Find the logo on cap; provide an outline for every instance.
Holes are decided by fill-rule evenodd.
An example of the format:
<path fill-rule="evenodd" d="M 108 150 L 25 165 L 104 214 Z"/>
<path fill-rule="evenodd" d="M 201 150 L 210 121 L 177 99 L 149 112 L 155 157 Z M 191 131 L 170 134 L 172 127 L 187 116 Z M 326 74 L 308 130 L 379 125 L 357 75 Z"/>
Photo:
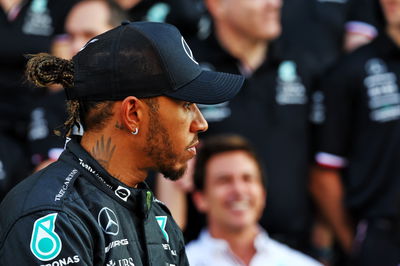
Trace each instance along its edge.
<path fill-rule="evenodd" d="M 98 222 L 102 229 L 104 233 L 113 235 L 117 235 L 119 231 L 119 227 L 118 220 L 114 212 L 110 209 L 106 207 L 105 207 L 100 210 L 100 211 L 98 215 Z"/>
<path fill-rule="evenodd" d="M 117 186 L 119 187 L 115 190 L 115 194 L 120 198 L 125 201 L 127 201 L 127 200 L 131 193 L 127 188 L 121 186 Z"/>
<path fill-rule="evenodd" d="M 190 48 L 182 36 L 181 39 L 181 40 L 183 48 L 185 52 L 192 61 L 198 65 L 198 63 L 194 58 L 193 54 Z"/>

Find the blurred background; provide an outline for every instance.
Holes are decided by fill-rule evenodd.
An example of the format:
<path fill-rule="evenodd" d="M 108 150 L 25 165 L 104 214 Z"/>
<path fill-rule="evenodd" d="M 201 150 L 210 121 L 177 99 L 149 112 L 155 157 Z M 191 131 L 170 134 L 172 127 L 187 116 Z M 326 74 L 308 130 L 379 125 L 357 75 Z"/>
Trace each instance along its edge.
<path fill-rule="evenodd" d="M 265 208 L 256 221 L 272 238 L 327 265 L 400 265 L 400 0 L 130 0 L 0 0 L 1 10 L 0 32 L 3 37 L 0 43 L 0 201 L 13 186 L 30 174 L 57 160 L 63 149 L 65 140 L 55 135 L 53 130 L 62 126 L 66 117 L 64 92 L 62 87 L 33 88 L 25 81 L 24 70 L 28 55 L 44 51 L 69 60 L 93 37 L 121 24 L 122 21 L 150 21 L 171 23 L 179 29 L 189 45 L 197 62 L 205 69 L 241 74 L 246 77 L 245 85 L 236 98 L 229 102 L 208 106 L 199 106 L 209 125 L 209 130 L 200 136 L 200 140 L 223 134 L 237 134 L 249 141 L 253 146 L 265 173 L 263 183 L 266 190 Z M 193 199 L 196 189 L 193 179 L 196 162 L 194 158 L 184 177 L 176 182 L 167 181 L 154 172 L 147 180 L 159 199 L 166 203 L 183 232 L 187 242 L 195 240 L 202 229 L 207 226 L 207 213 L 197 209 Z"/>

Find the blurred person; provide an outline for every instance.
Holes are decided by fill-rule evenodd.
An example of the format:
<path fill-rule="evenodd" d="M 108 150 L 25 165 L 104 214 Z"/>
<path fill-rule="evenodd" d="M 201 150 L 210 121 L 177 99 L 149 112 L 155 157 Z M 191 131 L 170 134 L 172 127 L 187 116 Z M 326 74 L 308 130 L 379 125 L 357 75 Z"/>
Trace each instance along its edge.
<path fill-rule="evenodd" d="M 170 24 L 145 22 L 127 23 L 95 37 L 70 61 L 42 53 L 32 56 L 27 66 L 27 78 L 38 86 L 47 86 L 57 82 L 64 86 L 68 101 L 68 116 L 63 133 L 70 138 L 64 151 L 57 162 L 29 177 L 10 191 L 0 206 L 0 265 L 15 263 L 19 265 L 48 264 L 54 265 L 79 263 L 79 265 L 188 265 L 181 232 L 165 206 L 155 198 L 144 182 L 150 170 L 158 170 L 171 179 L 179 179 L 187 166 L 187 161 L 195 156 L 198 133 L 207 130 L 208 125 L 195 103 L 214 104 L 232 98 L 242 86 L 243 78 L 237 75 L 202 70 L 193 58 L 189 47 L 178 30 Z M 71 136 L 73 127 L 80 124 L 85 128 L 83 136 Z M 16 248 L 19 254 L 15 258 Z"/>
<path fill-rule="evenodd" d="M 142 21 L 165 22 L 172 24 L 179 28 L 185 38 L 188 38 L 197 34 L 200 26 L 202 17 L 206 14 L 205 10 L 203 0 L 113 0 L 128 13 L 129 17 L 132 21 Z"/>
<path fill-rule="evenodd" d="M 121 22 L 128 20 L 127 13 L 113 1 L 109 0 L 83 0 L 75 5 L 68 14 L 66 21 L 65 29 L 70 41 L 71 57 L 79 52 L 86 43 L 95 36 L 121 24 Z"/>
<path fill-rule="evenodd" d="M 64 23 L 66 15 L 71 7 L 77 1 L 73 0 L 1 0 L 0 32 L 4 37 L 0 45 L 0 151 L 0 158 L 2 173 L 0 180 L 0 199 L 15 184 L 28 174 L 32 170 L 27 145 L 27 128 L 29 123 L 30 109 L 31 104 L 42 97 L 43 91 L 35 89 L 24 81 L 23 74 L 26 61 L 25 55 L 30 53 L 49 52 L 53 44 L 61 41 L 64 37 Z"/>
<path fill-rule="evenodd" d="M 31 169 L 29 162 L 26 158 L 26 155 L 20 147 L 18 142 L 13 138 L 3 134 L 0 134 L 0 202 L 12 187 L 14 186 L 29 174 Z"/>
<path fill-rule="evenodd" d="M 195 189 L 193 196 L 197 208 L 206 214 L 207 220 L 207 226 L 201 233 L 198 239 L 191 242 L 187 245 L 187 252 L 189 263 L 194 266 L 207 265 L 271 265 L 282 266 L 321 265 L 317 261 L 270 238 L 267 233 L 258 223 L 266 203 L 265 177 L 261 163 L 249 143 L 244 139 L 235 135 L 220 135 L 211 137 L 203 141 L 197 157 L 194 176 Z"/>
<path fill-rule="evenodd" d="M 269 192 L 267 196 L 269 205 L 260 221 L 261 225 L 268 230 L 272 237 L 301 250 L 308 250 L 311 213 L 307 184 L 309 142 L 308 99 L 311 80 L 306 67 L 295 58 L 287 58 L 281 52 L 277 39 L 281 33 L 280 12 L 282 2 L 278 0 L 247 1 L 243 0 L 207 0 L 205 3 L 213 19 L 213 31 L 205 40 L 195 39 L 190 43 L 196 56 L 196 60 L 205 68 L 232 73 L 240 73 L 246 77 L 245 85 L 236 98 L 217 105 L 199 106 L 210 125 L 210 129 L 204 136 L 209 136 L 222 133 L 232 133 L 239 134 L 249 139 L 257 150 L 267 168 Z M 194 225 L 198 220 L 192 221 L 194 216 L 190 215 L 188 223 L 191 227 L 186 230 L 188 239 L 193 238 L 200 228 L 194 229 Z M 285 197 L 289 194 L 291 198 Z"/>
<path fill-rule="evenodd" d="M 400 0 L 380 0 L 384 21 L 382 30 L 374 41 L 342 59 L 325 77 L 321 86 L 325 99 L 326 119 L 319 135 L 318 152 L 315 157 L 317 164 L 311 176 L 311 191 L 320 210 L 331 227 L 342 248 L 352 259 L 351 265 L 398 265 L 400 261 L 400 167 L 400 89 Z"/>
<path fill-rule="evenodd" d="M 28 143 L 31 160 L 36 169 L 39 170 L 51 163 L 57 160 L 63 149 L 65 141 L 54 134 L 54 130 L 62 125 L 67 117 L 65 109 L 65 93 L 61 86 L 50 86 L 46 94 L 40 97 L 32 106 L 30 114 L 30 120 L 28 128 Z M 121 22 L 127 20 L 127 15 L 121 8 L 112 1 L 104 0 L 83 0 L 72 7 L 66 19 L 65 28 L 68 36 L 65 40 L 67 45 L 62 53 L 56 55 L 68 59 L 74 55 L 92 38 L 108 30 L 121 24 Z"/>
<path fill-rule="evenodd" d="M 375 10 L 374 1 L 368 0 L 347 0 L 343 1 L 329 0 L 285 0 L 282 9 L 282 42 L 285 43 L 285 52 L 291 54 L 302 54 L 316 75 L 320 75 L 344 54 L 350 52 L 374 39 L 377 34 L 377 23 L 375 15 Z"/>
<path fill-rule="evenodd" d="M 378 34 L 378 23 L 375 10 L 375 0 L 347 0 L 343 1 L 329 0 L 285 0 L 282 9 L 282 34 L 281 38 L 285 53 L 289 55 L 302 56 L 302 62 L 306 62 L 310 72 L 313 76 L 312 94 L 310 98 L 310 119 L 312 123 L 312 135 L 316 134 L 325 118 L 323 93 L 319 89 L 319 83 L 321 78 L 327 70 L 335 64 L 341 57 L 372 41 Z M 313 255 L 324 261 L 331 261 L 339 259 L 341 253 L 332 242 L 332 231 L 318 214 L 313 226 Z M 315 137 L 311 136 L 312 151 L 315 147 Z"/>

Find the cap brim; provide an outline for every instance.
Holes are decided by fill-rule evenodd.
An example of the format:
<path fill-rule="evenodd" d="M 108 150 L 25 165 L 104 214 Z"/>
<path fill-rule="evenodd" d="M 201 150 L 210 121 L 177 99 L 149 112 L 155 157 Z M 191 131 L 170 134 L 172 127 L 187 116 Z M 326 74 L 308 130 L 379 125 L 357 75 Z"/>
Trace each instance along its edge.
<path fill-rule="evenodd" d="M 211 71 L 203 71 L 200 75 L 190 82 L 175 91 L 164 92 L 164 95 L 180 100 L 185 101 L 202 104 L 216 104 L 228 101 L 234 97 L 238 93 L 244 82 L 244 77 L 240 75 Z"/>

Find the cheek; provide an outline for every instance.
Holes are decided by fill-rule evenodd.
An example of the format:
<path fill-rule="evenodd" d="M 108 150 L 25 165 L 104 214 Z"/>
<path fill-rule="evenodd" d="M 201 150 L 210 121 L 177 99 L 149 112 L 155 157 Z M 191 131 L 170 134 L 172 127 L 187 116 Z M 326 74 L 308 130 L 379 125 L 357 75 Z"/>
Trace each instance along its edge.
<path fill-rule="evenodd" d="M 251 191 L 251 193 L 255 202 L 256 206 L 260 208 L 264 208 L 266 203 L 266 195 L 263 189 L 258 186 L 260 185 L 256 185 Z"/>
<path fill-rule="evenodd" d="M 226 201 L 227 197 L 229 197 L 228 193 L 226 188 L 222 187 L 214 187 L 212 193 L 209 193 L 208 196 L 208 200 L 209 204 L 212 204 L 211 207 L 213 206 L 216 207 L 223 206 L 225 201 Z"/>

